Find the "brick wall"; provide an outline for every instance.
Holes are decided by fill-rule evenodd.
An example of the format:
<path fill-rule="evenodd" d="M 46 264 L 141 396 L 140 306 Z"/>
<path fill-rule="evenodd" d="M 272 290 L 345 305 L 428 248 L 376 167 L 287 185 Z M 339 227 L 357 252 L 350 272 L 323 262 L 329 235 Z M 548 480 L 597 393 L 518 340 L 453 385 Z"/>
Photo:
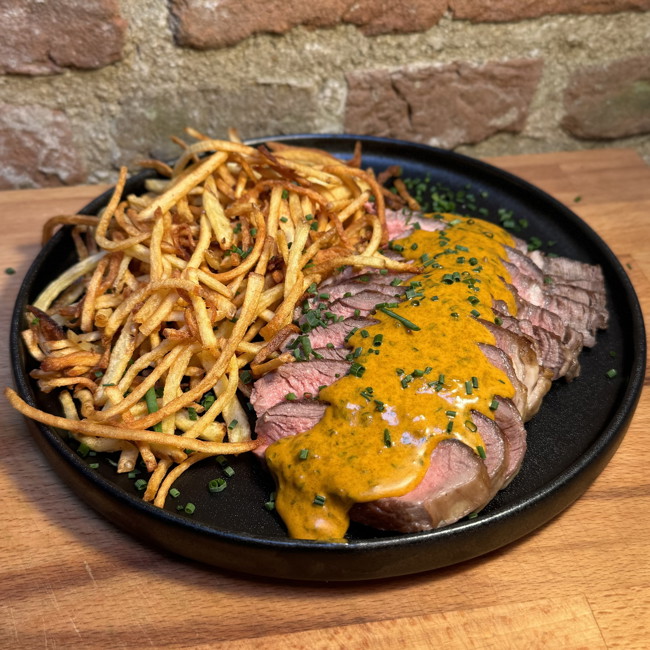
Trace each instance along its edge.
<path fill-rule="evenodd" d="M 177 151 L 168 140 L 188 125 L 221 137 L 234 125 L 244 137 L 295 132 L 345 132 L 396 137 L 455 149 L 474 156 L 599 147 L 634 147 L 650 161 L 650 0 L 319 0 L 0 0 L 0 188 L 44 186 L 113 180 L 117 167 L 151 155 L 174 156 Z"/>

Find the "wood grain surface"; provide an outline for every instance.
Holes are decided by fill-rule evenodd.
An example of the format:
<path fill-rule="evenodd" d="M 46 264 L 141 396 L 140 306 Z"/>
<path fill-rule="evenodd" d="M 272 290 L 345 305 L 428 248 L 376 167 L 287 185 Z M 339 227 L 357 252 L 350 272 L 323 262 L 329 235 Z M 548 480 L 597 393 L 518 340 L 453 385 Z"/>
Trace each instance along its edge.
<path fill-rule="evenodd" d="M 515 648 L 650 648 L 650 490 L 649 453 L 650 401 L 645 390 L 625 440 L 605 470 L 581 499 L 550 523 L 524 539 L 478 559 L 438 571 L 370 583 L 310 584 L 265 580 L 226 573 L 153 550 L 121 532 L 85 506 L 53 473 L 32 441 L 24 421 L 1 397 L 0 512 L 0 648 L 308 648 L 322 649 Z M 604 150 L 494 158 L 491 162 L 533 182 L 571 207 L 603 237 L 627 268 L 641 300 L 647 323 L 650 305 L 650 170 L 632 150 Z M 11 384 L 7 347 L 10 312 L 22 279 L 39 247 L 41 224 L 51 215 L 75 211 L 105 188 L 75 187 L 0 193 L 2 267 L 0 271 L 2 386 Z"/>

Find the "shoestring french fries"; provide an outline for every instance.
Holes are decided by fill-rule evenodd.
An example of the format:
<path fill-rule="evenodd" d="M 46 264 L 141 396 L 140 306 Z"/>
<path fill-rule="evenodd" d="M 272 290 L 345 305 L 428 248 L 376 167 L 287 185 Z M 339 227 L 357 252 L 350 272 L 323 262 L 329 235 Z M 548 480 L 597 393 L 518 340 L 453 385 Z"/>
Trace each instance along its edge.
<path fill-rule="evenodd" d="M 299 330 L 293 323 L 295 310 L 313 286 L 342 266 L 413 270 L 413 266 L 382 255 L 379 248 L 386 244 L 385 204 L 410 200 L 386 191 L 371 171 L 360 168 L 360 149 L 347 163 L 323 151 L 275 143 L 257 147 L 245 146 L 233 131 L 229 140 L 214 140 L 188 128 L 195 142 L 187 145 L 173 167 L 158 161 L 144 161 L 143 166 L 154 169 L 162 178 L 146 180 L 146 194 L 123 196 L 127 173 L 123 168 L 111 199 L 99 215 L 55 216 L 44 225 L 45 240 L 61 225 L 69 227 L 79 261 L 50 283 L 28 309 L 23 337 L 25 347 L 40 366 L 30 373 L 42 392 L 57 391 L 62 416 L 31 407 L 9 388 L 5 392 L 11 404 L 28 418 L 67 431 L 90 451 L 119 453 L 117 472 L 131 472 L 140 458 L 150 475 L 143 498 L 162 507 L 175 479 L 196 462 L 215 455 L 241 454 L 256 447 L 246 407 L 250 381 L 295 359 L 281 350 L 285 339 Z"/>

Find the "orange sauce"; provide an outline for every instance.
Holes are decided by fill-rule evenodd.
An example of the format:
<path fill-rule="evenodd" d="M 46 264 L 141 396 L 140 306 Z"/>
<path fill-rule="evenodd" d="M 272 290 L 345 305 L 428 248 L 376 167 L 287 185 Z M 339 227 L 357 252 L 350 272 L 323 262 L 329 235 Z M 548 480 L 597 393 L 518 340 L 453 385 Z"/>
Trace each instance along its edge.
<path fill-rule="evenodd" d="M 409 237 L 393 244 L 405 257 L 423 262 L 424 272 L 400 284 L 395 293 L 406 293 L 406 301 L 381 306 L 373 316 L 379 323 L 353 333 L 348 343 L 357 355 L 350 373 L 319 393 L 320 399 L 330 403 L 321 421 L 309 431 L 280 440 L 269 447 L 266 457 L 277 484 L 276 507 L 293 538 L 342 542 L 349 524 L 348 512 L 353 504 L 406 494 L 424 478 L 434 446 L 446 438 L 458 438 L 482 455 L 483 443 L 470 418 L 471 409 L 493 418 L 492 403 L 495 395 L 512 397 L 515 391 L 505 374 L 487 362 L 477 343 L 494 344 L 494 337 L 475 317 L 493 320 L 492 300 L 504 300 L 514 315 L 515 301 L 501 278 L 510 279 L 500 259 L 504 257 L 503 245 L 514 245 L 511 236 L 499 227 L 479 219 L 442 215 L 444 230 L 432 232 L 416 229 Z"/>

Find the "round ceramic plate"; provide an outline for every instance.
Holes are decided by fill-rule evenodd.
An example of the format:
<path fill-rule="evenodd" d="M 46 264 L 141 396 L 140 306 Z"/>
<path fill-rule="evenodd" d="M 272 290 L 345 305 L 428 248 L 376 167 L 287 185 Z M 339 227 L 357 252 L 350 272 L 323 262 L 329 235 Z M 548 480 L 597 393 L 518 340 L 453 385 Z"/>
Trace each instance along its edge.
<path fill-rule="evenodd" d="M 289 539 L 278 516 L 264 507 L 275 486 L 252 453 L 231 460 L 235 473 L 225 490 L 214 495 L 207 490 L 208 482 L 221 474 L 216 460 L 200 462 L 175 483 L 181 495 L 160 509 L 143 502 L 133 479 L 116 473 L 113 455 L 82 458 L 64 433 L 30 421 L 29 426 L 52 467 L 91 508 L 146 543 L 221 568 L 270 577 L 315 580 L 361 580 L 409 574 L 447 566 L 484 554 L 519 539 L 550 520 L 580 496 L 608 462 L 625 433 L 640 395 L 645 369 L 645 336 L 641 311 L 631 283 L 612 251 L 582 220 L 556 200 L 523 180 L 486 164 L 461 155 L 416 144 L 376 138 L 348 136 L 298 135 L 273 139 L 304 146 L 317 147 L 344 158 L 351 158 L 357 139 L 363 144 L 363 165 L 380 172 L 390 165 L 400 165 L 404 178 L 419 178 L 439 187 L 439 194 L 456 201 L 456 209 L 498 222 L 503 210 L 512 211 L 516 222 L 522 218 L 528 224 L 518 235 L 525 238 L 536 237 L 556 254 L 603 266 L 606 281 L 611 325 L 598 335 L 597 346 L 581 353 L 582 375 L 571 383 L 555 382 L 539 413 L 528 425 L 528 451 L 518 477 L 477 516 L 437 530 L 413 534 L 385 533 L 353 524 L 346 545 Z M 39 393 L 27 373 L 34 367 L 19 338 L 25 306 L 35 299 L 48 282 L 74 262 L 74 250 L 68 230 L 63 229 L 45 246 L 27 273 L 17 300 L 11 327 L 12 363 L 17 390 L 30 404 L 59 414 L 56 398 Z M 130 178 L 125 192 L 138 193 L 154 172 L 147 171 Z M 81 212 L 93 214 L 107 204 L 110 192 L 98 197 Z M 188 501 L 197 505 L 192 516 L 176 508 Z M 618 374 L 613 380 L 606 377 L 606 371 L 614 366 Z M 90 469 L 89 462 L 99 463 L 98 469 Z"/>

